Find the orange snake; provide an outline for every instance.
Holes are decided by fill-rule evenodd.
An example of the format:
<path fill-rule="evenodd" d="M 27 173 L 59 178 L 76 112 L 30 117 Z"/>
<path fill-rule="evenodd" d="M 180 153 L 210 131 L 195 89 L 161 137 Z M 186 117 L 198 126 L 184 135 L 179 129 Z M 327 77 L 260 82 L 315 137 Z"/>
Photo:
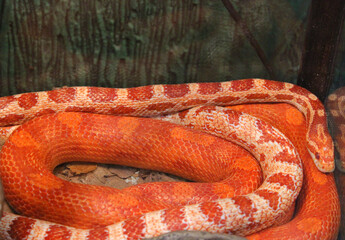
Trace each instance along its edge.
<path fill-rule="evenodd" d="M 0 235 L 5 239 L 16 239 L 12 236 L 26 236 L 36 231 L 36 239 L 50 239 L 54 231 L 71 235 L 71 239 L 81 239 L 92 234 L 97 239 L 139 239 L 153 236 L 173 230 L 205 230 L 216 232 L 230 232 L 242 235 L 247 235 L 270 226 L 275 222 L 267 217 L 271 215 L 281 219 L 288 212 L 301 186 L 301 165 L 293 147 L 289 148 L 289 141 L 273 128 L 252 116 L 209 105 L 225 106 L 244 103 L 271 102 L 286 102 L 295 106 L 306 116 L 308 153 L 300 154 L 302 158 L 311 156 L 317 167 L 326 173 L 333 170 L 333 145 L 326 126 L 326 116 L 322 105 L 315 96 L 304 89 L 291 84 L 258 79 L 247 79 L 229 82 L 171 85 L 158 85 L 126 89 L 110 89 L 87 87 L 64 88 L 46 92 L 22 94 L 1 99 L 0 113 L 2 125 L 20 124 L 32 118 L 37 117 L 18 128 L 6 143 L 1 153 L 2 164 L 0 171 L 6 196 L 12 206 L 25 215 L 51 220 L 52 208 L 59 213 L 52 219 L 61 224 L 66 222 L 66 214 L 55 207 L 61 196 L 53 198 L 60 191 L 67 196 L 72 196 L 61 190 L 67 184 L 55 178 L 38 164 L 45 162 L 49 171 L 62 161 L 82 159 L 77 152 L 67 157 L 66 153 L 76 149 L 91 160 L 96 161 L 118 157 L 118 153 L 108 150 L 114 148 L 106 133 L 111 132 L 107 125 L 126 126 L 126 133 L 120 140 L 143 137 L 159 143 L 162 139 L 149 134 L 147 128 L 155 132 L 172 132 L 178 147 L 185 138 L 193 148 L 200 143 L 188 137 L 195 130 L 190 130 L 154 119 L 139 119 L 111 117 L 78 113 L 62 113 L 38 117 L 47 113 L 76 111 L 136 116 L 150 116 L 205 131 L 225 139 L 230 139 L 245 147 L 257 157 L 263 169 L 265 178 L 263 185 L 249 195 L 211 199 L 205 202 L 166 209 L 165 202 L 155 203 L 149 199 L 142 199 L 133 192 L 121 199 L 119 193 L 111 199 L 129 203 L 129 207 L 121 207 L 120 212 L 134 214 L 130 218 L 106 219 L 107 205 L 101 201 L 94 205 L 99 208 L 93 214 L 99 213 L 106 221 L 93 220 L 85 223 L 73 218 L 68 224 L 75 227 L 90 228 L 96 222 L 99 226 L 90 230 L 76 230 L 72 228 L 10 214 L 6 214 L 0 221 Z M 140 162 L 138 156 L 131 156 L 127 151 L 124 157 L 116 158 L 116 163 L 122 163 L 130 157 L 134 161 L 126 164 L 183 174 L 191 179 L 204 180 L 222 180 L 209 177 L 226 167 L 225 163 L 207 165 L 208 170 L 204 171 L 206 165 L 192 171 L 190 167 L 196 163 L 192 159 L 188 162 L 181 162 L 180 158 L 174 163 L 164 165 L 160 162 Z M 327 215 L 328 231 L 317 231 L 332 239 L 337 231 L 339 212 L 336 193 L 333 188 L 332 176 L 323 174 L 314 169 L 306 179 L 320 178 L 322 183 L 329 183 L 327 187 L 332 196 L 330 205 L 333 214 Z M 34 195 L 45 191 L 50 191 L 40 196 L 51 196 L 50 205 L 45 203 L 37 208 L 30 204 L 40 198 Z M 91 186 L 80 188 L 73 186 L 73 191 L 83 193 L 101 195 L 99 190 Z M 192 138 L 201 140 L 201 148 L 215 141 L 207 135 L 201 135 Z M 36 182 L 26 190 L 35 194 L 23 191 L 24 184 L 16 181 L 26 178 Z M 313 185 L 309 181 L 303 185 L 302 195 L 308 200 L 308 192 Z M 27 170 L 23 159 L 31 159 L 34 169 Z M 267 229 L 250 238 L 257 239 L 273 230 Z M 42 175 L 50 179 L 47 185 L 38 183 Z M 9 161 L 16 154 L 20 160 L 15 166 Z M 18 224 L 32 228 L 25 232 L 18 230 Z M 144 151 L 163 148 L 155 143 Z M 25 174 L 11 172 L 20 165 Z M 2 128 L 4 135 L 8 135 L 14 129 Z M 315 218 L 304 218 L 309 225 L 314 223 Z M 188 155 L 189 149 L 174 155 L 179 156 Z M 88 122 L 101 128 L 100 132 L 89 126 Z M 304 162 L 304 168 L 311 169 L 316 167 Z M 95 146 L 87 144 L 90 138 L 95 139 Z M 45 145 L 49 146 L 40 152 L 34 150 Z M 19 185 L 20 191 L 12 190 L 12 185 Z M 243 132 L 246 128 L 250 130 L 256 128 L 256 132 Z M 101 147 L 97 142 L 101 142 L 103 152 L 99 155 Z M 109 226 L 104 226 L 118 221 L 123 221 Z M 151 151 L 145 157 L 151 159 Z M 44 155 L 49 158 L 38 161 Z M 271 137 L 266 137 L 266 133 L 272 133 Z M 304 203 L 299 209 L 302 214 Z M 267 147 L 260 149 L 260 144 Z M 184 171 L 191 171 L 189 176 Z M 42 132 L 34 133 L 41 128 Z M 74 212 L 68 216 L 79 214 Z"/>

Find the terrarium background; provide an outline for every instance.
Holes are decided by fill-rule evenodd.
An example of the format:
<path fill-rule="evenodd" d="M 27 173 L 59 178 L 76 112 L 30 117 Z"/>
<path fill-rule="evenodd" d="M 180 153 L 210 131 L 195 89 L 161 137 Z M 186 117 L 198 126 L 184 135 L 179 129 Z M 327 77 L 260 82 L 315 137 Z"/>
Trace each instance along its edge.
<path fill-rule="evenodd" d="M 116 87 L 128 87 L 152 84 L 169 83 L 223 81 L 242 78 L 268 78 L 295 83 L 300 67 L 308 13 L 310 1 L 300 0 L 231 0 L 232 3 L 265 54 L 268 62 L 264 64 L 258 56 L 258 51 L 249 42 L 242 27 L 238 25 L 220 0 L 168 0 L 164 1 L 134 0 L 61 0 L 57 1 L 27 0 L 0 0 L 0 96 L 30 91 L 47 90 L 61 86 L 86 85 Z M 340 60 L 344 53 L 345 44 L 341 44 L 338 55 L 339 59 L 336 69 L 336 78 L 341 78 L 345 63 Z M 272 69 L 273 74 L 268 72 L 268 68 Z"/>
<path fill-rule="evenodd" d="M 0 97 L 18 93 L 45 90 L 63 86 L 81 86 L 130 87 L 153 84 L 222 81 L 245 78 L 265 78 L 296 83 L 301 66 L 309 9 L 311 0 L 229 0 L 235 9 L 237 15 L 241 17 L 245 26 L 237 23 L 233 15 L 228 12 L 221 0 L 0 0 Z M 78 165 L 59 166 L 56 174 L 62 178 L 75 182 L 98 184 L 122 188 L 138 183 L 157 181 L 173 181 L 182 180 L 156 173 L 112 166 Z M 332 91 L 345 84 L 345 44 L 343 31 L 338 49 Z M 248 38 L 248 30 L 258 45 L 253 47 Z M 262 61 L 262 52 L 266 60 Z M 3 197 L 0 193 L 0 203 Z"/>

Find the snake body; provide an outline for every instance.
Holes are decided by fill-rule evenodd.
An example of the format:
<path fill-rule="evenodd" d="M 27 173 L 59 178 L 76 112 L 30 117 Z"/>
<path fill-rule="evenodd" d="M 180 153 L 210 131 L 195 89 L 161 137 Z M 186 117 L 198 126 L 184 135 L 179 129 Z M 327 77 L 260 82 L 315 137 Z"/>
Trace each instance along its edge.
<path fill-rule="evenodd" d="M 338 89 L 328 96 L 326 103 L 327 109 L 331 117 L 331 121 L 333 129 L 335 144 L 336 149 L 339 154 L 339 157 L 336 162 L 337 164 L 337 168 L 343 172 L 345 172 L 345 148 L 343 147 L 345 143 L 344 134 L 345 136 L 345 88 L 343 87 Z"/>
<path fill-rule="evenodd" d="M 319 171 L 313 162 L 305 144 L 306 136 L 305 120 L 302 114 L 295 108 L 287 104 L 254 104 L 252 105 L 242 105 L 231 107 L 232 109 L 246 112 L 251 115 L 259 117 L 268 123 L 277 128 L 287 136 L 296 148 L 303 162 L 303 171 L 304 177 L 302 189 L 298 198 L 295 211 L 292 220 L 287 223 L 269 228 L 246 237 L 251 240 L 257 240 L 272 239 L 279 240 L 312 239 L 317 240 L 322 239 L 335 240 L 337 239 L 340 221 L 340 204 L 333 174 L 325 174 Z"/>
<path fill-rule="evenodd" d="M 325 105 L 327 110 L 329 114 L 329 120 L 337 154 L 335 156 L 336 168 L 335 175 L 341 206 L 341 221 L 339 239 L 343 239 L 345 235 L 345 198 L 345 136 L 345 87 L 340 87 L 330 94 L 327 99 Z"/>
<path fill-rule="evenodd" d="M 0 123 L 4 126 L 21 124 L 27 121 L 15 131 L 2 149 L 1 158 L 2 167 L 0 171 L 6 195 L 11 205 L 27 216 L 32 213 L 36 216 L 51 221 L 47 216 L 52 207 L 45 210 L 36 209 L 28 203 L 36 198 L 38 190 L 25 201 L 24 207 L 20 207 L 23 197 L 28 196 L 27 191 L 14 191 L 12 187 L 19 178 L 12 170 L 16 168 L 32 177 L 33 186 L 37 185 L 38 176 L 50 177 L 49 192 L 56 186 L 61 187 L 55 178 L 48 174 L 42 165 L 46 164 L 46 168 L 51 170 L 55 165 L 65 160 L 64 154 L 56 153 L 49 148 L 38 153 L 24 151 L 33 149 L 32 141 L 40 146 L 51 144 L 51 139 L 44 143 L 47 138 L 43 132 L 51 132 L 55 140 L 61 127 L 65 132 L 60 138 L 68 136 L 68 141 L 81 140 L 81 135 L 89 129 L 87 123 L 99 118 L 103 123 L 116 121 L 114 117 L 67 112 L 87 112 L 133 116 L 155 117 L 150 121 L 157 121 L 151 127 L 164 125 L 159 119 L 172 122 L 168 123 L 167 129 L 178 129 L 175 124 L 179 124 L 197 129 L 237 143 L 249 150 L 258 159 L 264 172 L 265 181 L 257 190 L 250 194 L 189 205 L 165 209 L 163 205 L 152 207 L 150 203 L 139 202 L 147 206 L 133 213 L 128 219 L 116 219 L 117 223 L 109 226 L 110 222 L 105 222 L 90 230 L 73 229 L 82 226 L 89 228 L 91 223 L 71 222 L 69 227 L 10 214 L 5 214 L 0 223 L 0 233 L 4 239 L 15 239 L 13 235 L 24 237 L 33 233 L 38 234 L 32 239 L 43 239 L 43 236 L 56 236 L 53 232 L 76 239 L 91 239 L 87 236 L 99 236 L 99 239 L 140 239 L 175 230 L 205 230 L 213 232 L 230 232 L 243 235 L 247 235 L 270 226 L 275 222 L 268 217 L 281 218 L 288 211 L 296 198 L 301 187 L 302 169 L 298 156 L 290 142 L 279 132 L 262 121 L 248 115 L 213 106 L 225 106 L 244 103 L 271 102 L 287 102 L 297 107 L 306 116 L 308 151 L 319 169 L 326 172 L 333 170 L 333 148 L 332 141 L 327 131 L 323 107 L 316 97 L 304 89 L 290 84 L 258 79 L 248 79 L 229 82 L 171 85 L 158 85 L 126 89 L 113 89 L 86 87 L 64 88 L 46 92 L 30 93 L 1 98 Z M 20 167 L 27 167 L 30 163 L 22 164 L 25 159 L 37 164 L 37 174 Z M 135 133 L 146 118 L 130 125 Z M 98 155 L 89 150 L 90 160 L 98 161 Z M 16 127 L 2 128 L 4 135 L 8 135 Z M 64 225 L 65 218 L 60 215 L 53 220 Z M 17 225 L 29 227 L 25 233 L 15 229 Z M 53 156 L 50 161 L 40 160 L 44 152 L 49 156 Z M 18 152 L 26 157 L 19 156 L 16 165 L 11 161 Z M 43 130 L 37 135 L 31 130 L 38 126 Z M 161 170 L 162 162 L 152 167 Z M 82 149 L 89 147 L 85 140 L 85 146 L 78 142 Z M 18 197 L 19 192 L 24 192 L 24 196 Z M 180 130 L 176 130 L 179 134 L 174 136 L 181 136 Z M 93 151 L 100 150 L 98 145 Z M 103 130 L 107 126 L 100 124 Z M 51 200 L 55 205 L 57 200 Z M 124 122 L 130 122 L 129 118 Z M 99 133 L 93 136 L 103 135 Z"/>

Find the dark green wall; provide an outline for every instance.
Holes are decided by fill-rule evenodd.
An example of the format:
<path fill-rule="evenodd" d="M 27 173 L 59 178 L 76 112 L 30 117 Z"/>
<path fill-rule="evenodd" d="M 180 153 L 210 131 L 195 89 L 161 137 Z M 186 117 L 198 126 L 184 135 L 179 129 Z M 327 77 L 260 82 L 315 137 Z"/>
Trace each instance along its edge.
<path fill-rule="evenodd" d="M 264 65 L 258 56 L 258 49 L 253 48 L 243 31 L 226 9 L 221 1 L 199 0 L 130 0 L 0 0 L 0 90 L 0 95 L 6 95 L 29 91 L 45 90 L 60 86 L 87 85 L 118 87 L 127 87 L 160 83 L 171 83 L 221 81 L 249 77 L 272 78 L 283 81 L 296 82 L 301 59 L 309 1 L 265 0 L 230 0 L 269 61 Z M 273 69 L 274 77 L 267 72 L 268 67 Z"/>

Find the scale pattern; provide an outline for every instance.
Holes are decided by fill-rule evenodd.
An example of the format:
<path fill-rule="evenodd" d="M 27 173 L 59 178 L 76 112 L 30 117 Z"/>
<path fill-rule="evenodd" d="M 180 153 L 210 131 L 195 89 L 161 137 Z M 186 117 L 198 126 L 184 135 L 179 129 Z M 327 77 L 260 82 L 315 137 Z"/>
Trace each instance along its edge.
<path fill-rule="evenodd" d="M 305 89 L 292 84 L 260 79 L 246 79 L 219 83 L 199 83 L 168 85 L 155 85 L 124 89 L 115 89 L 92 87 L 68 87 L 45 92 L 27 93 L 0 98 L 0 126 L 18 125 L 29 119 L 45 114 L 64 111 L 69 112 L 91 112 L 103 114 L 111 114 L 133 116 L 145 116 L 149 117 L 179 112 L 199 105 L 214 105 L 223 106 L 247 103 L 272 102 L 284 102 L 289 103 L 298 108 L 305 115 L 307 122 L 307 135 L 308 149 L 317 167 L 324 172 L 332 172 L 334 168 L 333 142 L 327 130 L 326 115 L 322 104 L 317 97 Z M 10 131 L 7 127 L 5 135 Z"/>
<path fill-rule="evenodd" d="M 326 106 L 328 110 L 331 117 L 331 126 L 333 127 L 332 131 L 334 136 L 335 142 L 335 146 L 339 154 L 339 158 L 336 158 L 337 167 L 340 171 L 345 172 L 345 147 L 344 149 L 345 141 L 345 137 L 344 139 L 345 133 L 345 87 L 338 89 L 328 96 L 328 98 L 326 102 Z"/>
<path fill-rule="evenodd" d="M 335 176 L 341 205 L 341 221 L 339 239 L 343 239 L 345 235 L 345 198 L 345 136 L 345 88 L 341 87 L 336 90 L 331 94 L 328 97 L 325 105 L 330 117 L 329 116 L 330 127 L 334 141 L 337 152 L 335 156 L 336 164 L 337 168 L 335 172 Z"/>
<path fill-rule="evenodd" d="M 66 88 L 46 92 L 23 94 L 2 99 L 2 122 L 3 126 L 19 124 L 33 117 L 37 118 L 19 127 L 5 144 L 2 155 L 12 159 L 13 148 L 19 146 L 11 142 L 12 138 L 21 147 L 30 141 L 34 133 L 28 130 L 32 124 L 52 123 L 51 127 L 64 124 L 71 128 L 71 132 L 81 132 L 74 129 L 90 130 L 83 123 L 75 120 L 93 118 L 74 113 L 63 113 L 39 117 L 44 114 L 68 111 L 89 111 L 98 113 L 157 117 L 166 114 L 165 120 L 181 123 L 189 127 L 198 128 L 234 142 L 245 147 L 255 155 L 264 171 L 265 180 L 258 190 L 245 196 L 238 196 L 185 206 L 151 212 L 150 204 L 135 216 L 110 226 L 87 230 L 77 230 L 72 228 L 8 214 L 3 217 L 0 228 L 7 239 L 12 239 L 13 230 L 17 226 L 28 226 L 27 230 L 19 232 L 17 236 L 26 236 L 33 233 L 42 234 L 36 236 L 57 236 L 57 232 L 81 239 L 90 235 L 105 239 L 110 236 L 117 236 L 112 239 L 138 239 L 177 229 L 204 230 L 222 232 L 231 232 L 244 235 L 250 234 L 273 224 L 273 220 L 267 218 L 269 214 L 281 218 L 291 206 L 301 186 L 301 165 L 292 146 L 288 147 L 290 143 L 283 135 L 261 121 L 248 115 L 216 107 L 205 106 L 193 108 L 198 105 L 226 105 L 256 102 L 279 102 L 283 101 L 293 104 L 304 113 L 308 123 L 308 149 L 316 165 L 324 171 L 332 171 L 332 142 L 327 132 L 325 121 L 325 114 L 321 104 L 315 97 L 305 90 L 289 84 L 257 79 L 248 79 L 222 83 L 212 83 L 173 85 L 159 85 L 127 89 L 111 89 L 84 87 Z M 64 159 L 56 152 L 57 160 L 51 161 L 48 170 Z M 41 158 L 40 154 L 32 153 L 26 156 Z M 267 149 L 258 146 L 256 142 L 261 142 Z M 6 170 L 12 167 L 10 162 Z M 8 180 L 9 185 L 14 183 Z M 284 143 L 282 146 L 276 143 Z"/>
<path fill-rule="evenodd" d="M 296 210 L 293 219 L 289 222 L 280 226 L 272 227 L 247 237 L 250 240 L 262 240 L 266 239 L 275 240 L 288 240 L 300 239 L 317 240 L 321 239 L 330 240 L 335 240 L 337 239 L 340 222 L 340 203 L 333 174 L 325 174 L 319 171 L 314 164 L 308 151 L 305 142 L 306 130 L 304 117 L 297 109 L 287 104 L 263 104 L 255 105 L 244 105 L 231 107 L 231 109 L 242 111 L 254 116 L 259 117 L 265 121 L 278 129 L 288 137 L 296 148 L 303 162 L 303 167 L 304 179 L 302 189 L 298 198 Z"/>

